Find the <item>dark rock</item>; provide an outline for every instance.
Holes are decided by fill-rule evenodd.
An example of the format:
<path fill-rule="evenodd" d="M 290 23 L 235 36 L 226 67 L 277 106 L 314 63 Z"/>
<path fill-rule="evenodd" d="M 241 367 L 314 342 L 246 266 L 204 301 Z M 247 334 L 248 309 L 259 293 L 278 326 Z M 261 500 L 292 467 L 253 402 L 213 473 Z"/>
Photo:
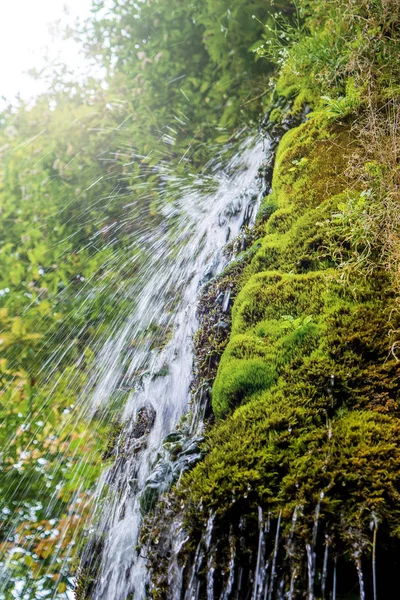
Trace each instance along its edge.
<path fill-rule="evenodd" d="M 149 406 L 144 407 L 140 408 L 137 414 L 136 421 L 133 428 L 132 437 L 136 439 L 140 438 L 144 435 L 149 433 L 154 423 L 156 416 L 156 412 L 153 407 Z"/>
<path fill-rule="evenodd" d="M 134 478 L 133 478 L 129 480 L 128 483 L 132 491 L 135 492 L 138 490 L 138 479 Z"/>

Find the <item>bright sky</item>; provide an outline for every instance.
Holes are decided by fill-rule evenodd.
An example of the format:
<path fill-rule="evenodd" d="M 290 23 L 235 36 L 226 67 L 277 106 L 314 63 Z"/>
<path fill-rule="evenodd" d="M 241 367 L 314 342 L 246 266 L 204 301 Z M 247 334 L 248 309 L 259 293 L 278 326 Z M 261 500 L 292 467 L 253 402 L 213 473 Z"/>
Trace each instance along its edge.
<path fill-rule="evenodd" d="M 19 93 L 23 99 L 29 100 L 46 89 L 44 82 L 36 81 L 25 72 L 34 67 L 39 69 L 45 65 L 44 55 L 53 62 L 59 57 L 69 66 L 78 72 L 82 68 L 83 59 L 79 54 L 79 46 L 72 41 L 64 41 L 51 32 L 51 24 L 61 19 L 63 25 L 74 23 L 77 17 L 83 19 L 88 16 L 92 0 L 0 0 L 0 97 L 4 96 L 11 101 Z"/>

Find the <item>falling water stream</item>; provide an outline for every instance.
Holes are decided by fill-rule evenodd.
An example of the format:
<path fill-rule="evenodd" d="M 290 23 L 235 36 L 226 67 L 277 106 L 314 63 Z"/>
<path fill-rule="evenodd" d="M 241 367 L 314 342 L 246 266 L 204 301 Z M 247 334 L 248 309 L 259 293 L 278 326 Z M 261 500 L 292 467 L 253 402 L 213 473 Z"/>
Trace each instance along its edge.
<path fill-rule="evenodd" d="M 96 600 L 124 600 L 133 592 L 135 600 L 145 598 L 147 577 L 145 560 L 136 549 L 144 510 L 154 496 L 163 492 L 192 461 L 202 432 L 202 410 L 196 410 L 197 418 L 191 421 L 180 461 L 174 464 L 168 460 L 165 439 L 169 434 L 173 438 L 175 428 L 189 408 L 191 383 L 193 376 L 193 337 L 198 325 L 196 310 L 200 290 L 203 284 L 222 271 L 228 260 L 223 251 L 225 244 L 238 235 L 243 224 L 254 220 L 261 192 L 256 176 L 265 152 L 261 141 L 249 139 L 225 168 L 215 171 L 213 192 L 203 193 L 198 186 L 185 187 L 175 200 L 165 206 L 163 220 L 148 249 L 148 261 L 135 283 L 136 300 L 130 318 L 108 343 L 99 361 L 97 383 L 91 398 L 91 413 L 104 407 L 116 391 L 129 388 L 121 418 L 122 427 L 113 450 L 113 464 L 103 472 L 95 497 L 97 521 L 91 527 L 93 534 L 102 537 L 101 563 L 93 596 Z M 161 331 L 165 342 L 154 348 L 154 337 L 141 335 L 145 330 Z M 126 347 L 134 348 L 127 362 Z M 182 543 L 178 535 L 176 543 Z"/>

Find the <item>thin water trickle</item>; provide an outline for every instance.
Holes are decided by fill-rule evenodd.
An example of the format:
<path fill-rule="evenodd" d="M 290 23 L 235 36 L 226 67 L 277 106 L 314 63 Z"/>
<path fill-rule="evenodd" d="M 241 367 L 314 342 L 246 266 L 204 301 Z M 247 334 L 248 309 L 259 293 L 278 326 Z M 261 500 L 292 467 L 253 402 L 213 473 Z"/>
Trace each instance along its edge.
<path fill-rule="evenodd" d="M 172 559 L 169 566 L 168 573 L 168 586 L 172 593 L 172 600 L 180 600 L 181 596 L 183 577 L 183 565 L 179 565 L 178 557 L 181 550 L 184 545 L 188 540 L 187 535 L 183 527 L 183 523 L 177 518 L 171 525 L 174 531 L 174 535 L 172 541 Z"/>
<path fill-rule="evenodd" d="M 325 546 L 323 564 L 322 580 L 321 584 L 322 600 L 325 600 L 326 585 L 328 572 L 328 565 L 329 549 L 329 545 L 330 541 L 328 536 L 326 536 L 325 539 Z"/>
<path fill-rule="evenodd" d="M 357 554 L 355 558 L 355 561 L 357 572 L 359 583 L 360 596 L 360 600 L 365 600 L 365 586 L 361 560 L 361 555 Z"/>
<path fill-rule="evenodd" d="M 122 388 L 130 390 L 122 413 L 123 430 L 119 440 L 125 440 L 124 453 L 115 452 L 114 464 L 104 472 L 97 490 L 98 522 L 96 529 L 104 541 L 100 571 L 93 595 L 94 600 L 125 600 L 132 592 L 136 600 L 146 597 L 147 573 L 145 560 L 137 549 L 143 514 L 179 475 L 181 469 L 189 464 L 193 445 L 201 434 L 204 409 L 200 402 L 193 407 L 196 414 L 189 427 L 187 441 L 187 461 L 179 467 L 171 461 L 164 440 L 174 429 L 189 407 L 193 362 L 193 336 L 198 326 L 196 308 L 200 288 L 208 280 L 221 272 L 228 261 L 223 252 L 227 237 L 237 236 L 244 222 L 251 224 L 255 218 L 260 192 L 256 178 L 264 153 L 262 144 L 251 141 L 239 152 L 226 168 L 216 174 L 213 193 L 203 193 L 196 187 L 186 188 L 173 204 L 165 208 L 165 222 L 160 228 L 159 234 L 148 247 L 149 259 L 144 272 L 140 274 L 132 315 L 113 339 L 99 359 L 98 379 L 92 399 L 92 412 L 105 406 L 115 391 Z M 204 548 L 199 546 L 185 599 L 194 600 L 199 592 L 196 573 L 204 557 Z M 162 333 L 166 341 L 157 348 L 153 338 L 142 334 L 150 328 Z M 176 564 L 170 577 L 179 583 L 181 575 Z M 127 346 L 135 349 L 127 363 L 126 356 Z M 224 309 L 228 308 L 230 297 L 227 293 L 224 298 Z"/>
<path fill-rule="evenodd" d="M 265 569 L 265 587 L 264 591 L 263 600 L 267 600 L 268 596 L 269 588 L 269 574 L 268 570 L 270 565 L 270 561 L 269 560 L 266 562 Z"/>
<path fill-rule="evenodd" d="M 278 518 L 276 531 L 274 548 L 273 555 L 271 570 L 271 576 L 270 587 L 268 595 L 268 600 L 271 600 L 273 596 L 275 579 L 276 577 L 276 572 L 277 560 L 279 541 L 280 531 L 280 527 L 282 514 L 280 511 Z"/>
<path fill-rule="evenodd" d="M 313 550 L 315 547 L 317 542 L 318 530 L 319 520 L 321 507 L 321 503 L 324 498 L 324 493 L 325 492 L 321 491 L 319 499 L 316 506 L 314 519 L 313 536 Z"/>
<path fill-rule="evenodd" d="M 239 597 L 240 599 L 242 589 L 243 573 L 243 568 L 241 567 L 239 567 L 237 584 L 235 590 L 235 597 L 234 595 L 235 600 L 237 600 Z"/>
<path fill-rule="evenodd" d="M 314 600 L 314 557 L 312 548 L 310 544 L 306 544 L 307 561 L 308 577 L 308 600 Z"/>
<path fill-rule="evenodd" d="M 295 589 L 296 580 L 298 575 L 297 568 L 294 560 L 296 547 L 295 538 L 295 533 L 298 515 L 301 510 L 301 506 L 296 506 L 293 512 L 292 519 L 292 524 L 288 541 L 286 547 L 287 556 L 289 557 L 291 565 L 291 571 L 290 586 L 288 594 L 288 600 L 293 600 Z"/>
<path fill-rule="evenodd" d="M 263 515 L 263 510 L 259 505 L 258 509 L 259 531 L 259 538 L 256 567 L 254 579 L 253 594 L 253 600 L 259 600 L 262 595 L 264 587 L 265 571 L 264 565 L 265 559 L 265 525 Z"/>
<path fill-rule="evenodd" d="M 373 529 L 373 534 L 372 557 L 372 567 L 373 589 L 373 600 L 377 600 L 377 587 L 376 564 L 376 542 L 377 544 L 378 521 L 377 516 L 373 513 L 373 517 L 371 525 Z"/>
<path fill-rule="evenodd" d="M 337 570 L 336 557 L 334 562 L 333 581 L 333 587 L 332 600 L 336 600 L 337 592 Z"/>
<path fill-rule="evenodd" d="M 295 584 L 297 577 L 297 570 L 295 566 L 292 570 L 290 583 L 290 587 L 288 595 L 288 600 L 293 600 L 294 593 L 295 589 Z"/>
<path fill-rule="evenodd" d="M 208 551 L 210 548 L 211 543 L 212 539 L 214 524 L 216 514 L 213 512 L 211 512 L 208 520 L 207 523 L 206 531 L 205 536 L 205 540 L 206 550 Z"/>
<path fill-rule="evenodd" d="M 314 600 L 314 585 L 316 570 L 316 554 L 315 550 L 317 542 L 319 521 L 321 507 L 321 503 L 324 497 L 324 493 L 325 492 L 321 491 L 319 499 L 316 506 L 314 517 L 313 533 L 312 540 L 312 544 L 306 544 L 307 561 L 308 575 L 308 600 Z"/>
<path fill-rule="evenodd" d="M 236 549 L 236 545 L 234 537 L 231 530 L 229 541 L 230 543 L 230 557 L 229 564 L 228 577 L 226 585 L 221 594 L 220 600 L 228 600 L 231 596 L 235 579 L 235 567 Z"/>
<path fill-rule="evenodd" d="M 206 583 L 207 595 L 207 600 L 214 600 L 214 577 L 216 557 L 216 547 L 211 548 L 213 533 L 214 529 L 215 513 L 211 512 L 208 520 L 205 534 L 204 539 L 206 552 L 208 553 L 207 564 L 207 579 Z"/>
<path fill-rule="evenodd" d="M 206 583 L 207 593 L 207 600 L 214 600 L 214 583 L 215 561 L 215 549 L 210 552 L 208 557 L 207 564 L 207 579 Z"/>

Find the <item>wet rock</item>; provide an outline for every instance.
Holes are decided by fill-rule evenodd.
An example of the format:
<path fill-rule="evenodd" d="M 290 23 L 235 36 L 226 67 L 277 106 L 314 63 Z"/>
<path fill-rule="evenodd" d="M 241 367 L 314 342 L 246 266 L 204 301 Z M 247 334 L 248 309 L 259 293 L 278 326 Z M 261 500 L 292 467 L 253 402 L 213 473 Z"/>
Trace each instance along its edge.
<path fill-rule="evenodd" d="M 173 473 L 173 478 L 175 482 L 179 477 L 186 471 L 193 466 L 198 462 L 205 456 L 205 452 L 200 452 L 186 456 L 182 456 L 176 463 Z"/>
<path fill-rule="evenodd" d="M 203 437 L 199 438 L 194 439 L 186 448 L 185 447 L 181 453 L 181 456 L 185 456 L 198 453 L 198 454 L 201 452 L 200 448 L 200 444 L 205 441 Z"/>
<path fill-rule="evenodd" d="M 164 444 L 166 443 L 179 441 L 182 437 L 183 434 L 182 433 L 178 431 L 174 431 L 167 435 L 164 439 Z"/>
<path fill-rule="evenodd" d="M 246 207 L 243 218 L 242 224 L 242 228 L 243 228 L 249 225 L 250 223 L 254 208 L 254 197 L 248 204 Z"/>
<path fill-rule="evenodd" d="M 199 287 L 203 286 L 203 285 L 211 280 L 214 276 L 214 271 L 212 267 L 210 267 L 204 274 L 199 283 Z"/>
<path fill-rule="evenodd" d="M 129 480 L 128 483 L 131 489 L 134 493 L 137 492 L 138 488 L 138 480 L 137 478 L 133 478 Z"/>
<path fill-rule="evenodd" d="M 164 462 L 160 462 L 152 473 L 147 479 L 142 493 L 140 496 L 140 505 L 143 512 L 151 510 L 157 500 L 164 491 L 169 488 L 172 477 L 172 468 L 170 463 Z"/>
<path fill-rule="evenodd" d="M 136 439 L 141 437 L 149 433 L 154 423 L 156 416 L 156 412 L 153 407 L 149 406 L 144 407 L 140 408 L 137 414 L 136 421 L 132 433 L 132 437 Z"/>
<path fill-rule="evenodd" d="M 146 479 L 145 486 L 149 485 L 153 485 L 158 486 L 164 483 L 165 479 L 167 479 L 171 471 L 171 465 L 166 462 L 160 462 L 150 476 Z"/>
<path fill-rule="evenodd" d="M 139 452 L 147 446 L 147 440 L 148 439 L 143 436 L 142 436 L 136 440 L 134 440 L 131 446 L 131 453 L 134 455 L 138 454 Z"/>
<path fill-rule="evenodd" d="M 155 504 L 159 497 L 160 493 L 160 486 L 153 484 L 148 484 L 144 489 L 139 499 L 140 505 L 142 512 L 147 512 L 151 510 Z"/>
<path fill-rule="evenodd" d="M 182 447 L 180 444 L 176 444 L 169 450 L 170 454 L 171 460 L 174 461 L 177 459 L 182 451 Z"/>

